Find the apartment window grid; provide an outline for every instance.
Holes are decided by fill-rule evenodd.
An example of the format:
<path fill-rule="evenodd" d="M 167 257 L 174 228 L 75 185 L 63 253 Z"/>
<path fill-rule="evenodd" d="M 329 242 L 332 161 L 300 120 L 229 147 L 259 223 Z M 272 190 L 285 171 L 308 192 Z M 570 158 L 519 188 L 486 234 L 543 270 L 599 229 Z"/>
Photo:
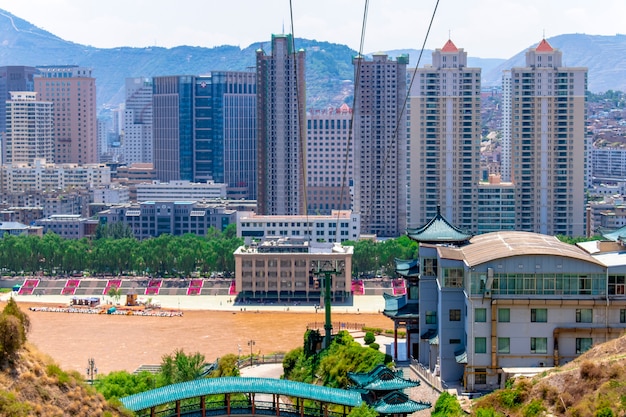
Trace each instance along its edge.
<path fill-rule="evenodd" d="M 487 341 L 486 337 L 475 337 L 474 342 L 474 353 L 477 354 L 483 354 L 487 352 Z"/>
<path fill-rule="evenodd" d="M 509 354 L 510 352 L 510 338 L 506 337 L 499 337 L 497 341 L 497 352 L 500 354 Z"/>
<path fill-rule="evenodd" d="M 487 315 L 486 312 L 486 308 L 476 308 L 474 312 L 475 320 L 475 322 L 486 322 Z"/>
<path fill-rule="evenodd" d="M 495 274 L 492 290 L 492 294 L 505 295 L 606 295 L 606 276 L 599 274 L 587 274 L 581 275 L 573 273 L 554 274 L 554 273 L 539 274 L 535 273 L 515 273 L 511 274 Z M 619 291 L 617 283 L 614 286 L 614 291 Z"/>
<path fill-rule="evenodd" d="M 498 322 L 506 323 L 510 322 L 510 309 L 508 308 L 499 308 L 498 311 Z"/>

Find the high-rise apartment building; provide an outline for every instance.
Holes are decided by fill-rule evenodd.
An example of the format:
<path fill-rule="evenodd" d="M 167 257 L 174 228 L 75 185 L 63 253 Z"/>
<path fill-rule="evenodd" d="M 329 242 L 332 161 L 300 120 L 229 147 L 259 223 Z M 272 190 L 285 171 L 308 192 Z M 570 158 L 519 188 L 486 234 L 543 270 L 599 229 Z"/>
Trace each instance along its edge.
<path fill-rule="evenodd" d="M 0 66 L 0 145 L 4 147 L 4 134 L 6 130 L 6 100 L 10 100 L 10 91 L 34 91 L 34 75 L 38 72 L 36 68 L 25 66 Z"/>
<path fill-rule="evenodd" d="M 361 214 L 361 233 L 374 234 L 380 237 L 396 237 L 404 233 L 407 226 L 407 136 L 407 118 L 404 109 L 406 94 L 406 68 L 409 60 L 407 55 L 402 55 L 395 60 L 391 59 L 385 54 L 375 54 L 370 62 L 363 57 L 355 57 L 353 63 L 355 70 L 354 144 L 354 212 Z"/>
<path fill-rule="evenodd" d="M 140 163 L 152 163 L 153 159 L 153 147 L 152 124 L 153 119 L 152 102 L 153 87 L 151 78 L 135 77 L 137 78 L 127 78 L 125 85 L 125 94 L 126 98 L 123 112 L 122 125 L 121 151 L 123 162 L 127 164 Z"/>
<path fill-rule="evenodd" d="M 562 53 L 552 47 L 544 38 L 536 48 L 529 49 L 526 53 L 526 66 L 511 68 L 511 117 L 507 122 L 511 124 L 511 178 L 516 186 L 516 230 L 531 231 L 550 235 L 585 236 L 585 166 L 584 162 L 585 142 L 585 93 L 587 89 L 587 68 L 563 67 Z"/>
<path fill-rule="evenodd" d="M 327 215 L 336 210 L 350 210 L 352 197 L 351 185 L 353 177 L 353 143 L 351 135 L 352 111 L 348 105 L 344 104 L 338 108 L 332 108 L 321 110 L 312 110 L 307 113 L 307 131 L 306 172 L 308 213 L 312 214 Z"/>
<path fill-rule="evenodd" d="M 480 177 L 480 148 L 481 130 L 480 105 L 481 69 L 467 67 L 467 53 L 448 39 L 443 48 L 435 50 L 432 55 L 432 65 L 408 71 L 411 77 L 415 74 L 410 93 L 410 155 L 408 159 L 410 164 L 409 205 L 409 225 L 416 228 L 435 216 L 439 206 L 443 215 L 459 228 L 473 233 L 477 233 L 477 211 L 478 185 Z"/>
<path fill-rule="evenodd" d="M 256 90 L 255 72 L 213 72 L 204 76 L 177 76 L 155 77 L 153 83 L 153 113 L 154 163 L 158 180 L 165 182 L 184 180 L 198 182 L 211 181 L 228 184 L 228 195 L 237 198 L 254 198 L 256 194 Z"/>
<path fill-rule="evenodd" d="M 257 124 L 258 128 L 257 147 L 257 195 L 258 213 L 265 215 L 287 215 L 306 214 L 304 178 L 305 162 L 304 157 L 306 136 L 305 85 L 305 54 L 304 50 L 294 51 L 293 35 L 272 35 L 272 48 L 270 56 L 262 50 L 257 50 L 256 57 L 257 93 Z"/>
<path fill-rule="evenodd" d="M 6 128 L 4 145 L 2 149 L 4 163 L 8 165 L 13 164 L 32 164 L 35 159 L 43 158 L 48 161 L 54 161 L 54 138 L 53 103 L 48 101 L 38 101 L 36 92 L 10 92 L 11 99 L 6 101 Z"/>
<path fill-rule="evenodd" d="M 39 72 L 34 79 L 35 83 L 34 89 L 38 94 L 38 98 L 43 101 L 50 101 L 54 103 L 55 141 L 55 163 L 71 163 L 86 164 L 97 163 L 98 159 L 96 100 L 96 91 L 95 80 L 90 73 L 92 69 L 69 65 L 67 66 L 54 66 L 38 67 Z"/>

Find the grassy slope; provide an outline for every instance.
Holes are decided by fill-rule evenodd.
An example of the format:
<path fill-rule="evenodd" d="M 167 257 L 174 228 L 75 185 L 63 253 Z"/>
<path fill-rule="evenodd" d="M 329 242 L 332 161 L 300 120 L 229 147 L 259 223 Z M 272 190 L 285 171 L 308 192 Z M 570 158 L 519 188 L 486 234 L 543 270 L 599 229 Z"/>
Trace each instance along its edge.
<path fill-rule="evenodd" d="M 18 360 L 12 365 L 0 371 L 0 415 L 8 417 L 35 416 L 124 416 L 133 414 L 123 411 L 120 407 L 107 403 L 103 396 L 85 383 L 81 375 L 74 372 L 67 373 L 62 370 L 46 355 L 40 352 L 33 346 L 27 343 L 25 347 L 20 351 Z"/>
<path fill-rule="evenodd" d="M 530 417 L 540 415 L 587 416 L 604 415 L 626 416 L 626 335 L 616 339 L 596 346 L 575 360 L 565 365 L 543 373 L 533 378 L 519 378 L 510 389 L 500 390 L 475 401 L 473 411 L 481 407 L 492 407 L 505 415 Z M 608 409 L 613 413 L 608 415 Z"/>

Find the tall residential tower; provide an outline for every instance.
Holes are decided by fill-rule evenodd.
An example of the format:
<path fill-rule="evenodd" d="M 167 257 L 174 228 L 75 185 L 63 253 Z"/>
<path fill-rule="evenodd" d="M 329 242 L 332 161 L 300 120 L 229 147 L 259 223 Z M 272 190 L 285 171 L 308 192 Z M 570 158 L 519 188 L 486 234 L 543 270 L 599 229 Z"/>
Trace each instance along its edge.
<path fill-rule="evenodd" d="M 305 160 L 304 156 L 306 139 L 305 54 L 303 50 L 295 51 L 292 35 L 273 35 L 271 55 L 266 55 L 263 50 L 257 50 L 256 55 L 257 87 L 257 124 L 258 128 L 257 147 L 257 178 L 258 182 L 257 199 L 258 213 L 264 215 L 294 215 L 306 213 L 304 180 Z"/>
<path fill-rule="evenodd" d="M 511 116 L 509 122 L 511 126 L 511 178 L 516 187 L 516 230 L 531 231 L 550 235 L 585 236 L 585 166 L 584 162 L 585 142 L 585 95 L 587 87 L 587 68 L 563 67 L 562 53 L 552 47 L 544 38 L 536 48 L 529 49 L 526 53 L 526 66 L 511 68 Z"/>
<path fill-rule="evenodd" d="M 370 62 L 361 57 L 355 57 L 353 63 L 355 70 L 354 145 L 354 200 L 353 211 L 361 214 L 361 233 L 374 234 L 380 237 L 396 237 L 404 233 L 407 226 L 407 131 L 407 121 L 406 114 L 403 110 L 406 96 L 406 69 L 409 59 L 407 55 L 402 55 L 395 60 L 389 59 L 386 54 L 375 54 Z"/>
<path fill-rule="evenodd" d="M 432 52 L 432 66 L 412 70 L 408 73 L 415 76 L 410 93 L 410 155 L 408 159 L 410 166 L 409 203 L 409 223 L 411 227 L 418 227 L 426 223 L 436 215 L 439 206 L 444 217 L 460 228 L 473 233 L 477 232 L 477 207 L 479 174 L 481 129 L 480 108 L 480 68 L 467 68 L 467 52 L 457 48 L 450 39 L 443 47 Z"/>
<path fill-rule="evenodd" d="M 54 162 L 58 164 L 67 163 L 90 164 L 98 162 L 97 147 L 96 89 L 95 80 L 91 74 L 91 69 L 71 65 L 66 66 L 54 66 L 38 67 L 39 74 L 34 77 L 35 84 L 34 89 L 38 94 L 38 99 L 44 101 L 50 101 L 54 103 L 55 143 L 55 157 Z"/>

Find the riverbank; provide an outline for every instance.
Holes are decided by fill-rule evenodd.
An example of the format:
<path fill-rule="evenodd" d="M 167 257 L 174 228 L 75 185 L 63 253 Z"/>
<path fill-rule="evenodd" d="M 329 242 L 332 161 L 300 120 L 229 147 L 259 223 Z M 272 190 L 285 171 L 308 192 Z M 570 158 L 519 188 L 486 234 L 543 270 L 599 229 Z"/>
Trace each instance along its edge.
<path fill-rule="evenodd" d="M 237 303 L 234 296 L 224 295 L 190 295 L 186 296 L 159 295 L 149 297 L 145 296 L 139 298 L 139 302 L 145 302 L 150 298 L 150 303 L 158 305 L 163 309 L 174 310 L 196 310 L 242 312 L 246 311 L 259 312 L 264 311 L 302 313 L 324 313 L 324 310 L 319 308 L 319 301 L 315 303 L 297 303 L 277 302 L 255 303 L 251 302 Z M 354 295 L 348 301 L 331 303 L 333 313 L 357 314 L 362 313 L 381 313 L 384 309 L 384 298 L 380 295 L 371 296 L 367 295 Z M 12 297 L 19 303 L 25 303 L 46 304 L 54 306 L 69 306 L 74 295 L 19 295 L 14 292 L 0 294 L 0 301 L 5 301 Z M 115 302 L 109 296 L 100 296 L 101 302 Z"/>

